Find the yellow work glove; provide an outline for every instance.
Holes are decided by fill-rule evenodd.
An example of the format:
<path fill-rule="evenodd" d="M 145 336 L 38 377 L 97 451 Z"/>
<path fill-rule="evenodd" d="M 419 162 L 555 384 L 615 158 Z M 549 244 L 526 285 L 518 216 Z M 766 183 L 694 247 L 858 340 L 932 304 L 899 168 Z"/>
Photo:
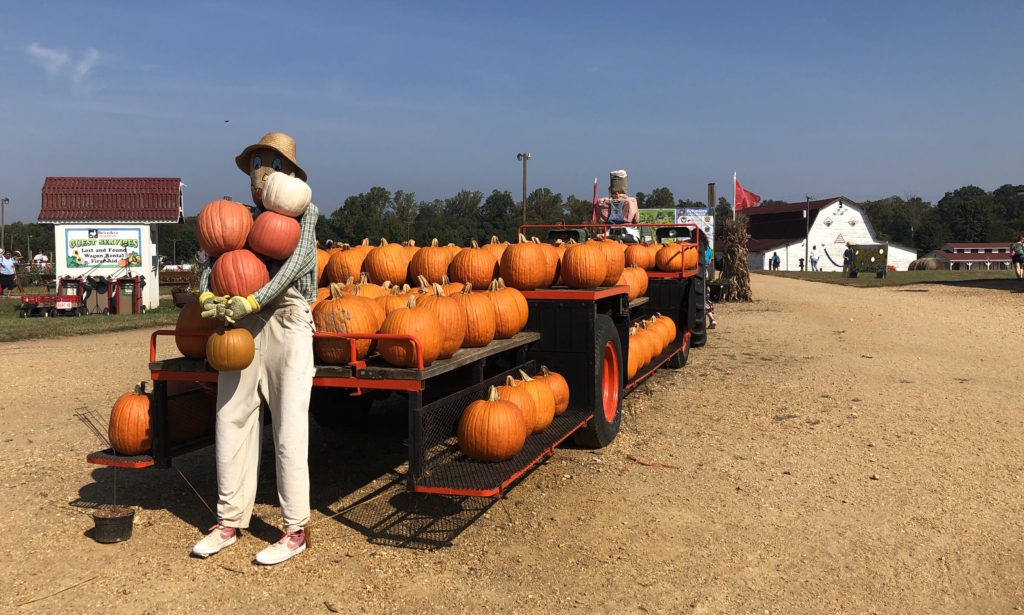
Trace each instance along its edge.
<path fill-rule="evenodd" d="M 259 311 L 261 305 L 250 295 L 246 297 L 234 296 L 227 300 L 225 318 L 226 322 L 233 324 L 238 320 L 248 315 Z"/>
<path fill-rule="evenodd" d="M 225 319 L 225 312 L 228 296 L 216 296 L 211 292 L 207 291 L 200 295 L 199 300 L 202 309 L 201 316 L 205 318 L 223 320 Z"/>

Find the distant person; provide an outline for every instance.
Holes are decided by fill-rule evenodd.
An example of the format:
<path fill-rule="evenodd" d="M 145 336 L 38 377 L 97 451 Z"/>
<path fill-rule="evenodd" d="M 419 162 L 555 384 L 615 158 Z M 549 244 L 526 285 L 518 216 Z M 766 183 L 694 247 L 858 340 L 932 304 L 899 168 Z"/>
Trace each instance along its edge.
<path fill-rule="evenodd" d="M 0 257 L 0 289 L 5 297 L 9 297 L 11 291 L 18 287 L 15 268 L 17 263 L 9 248 Z"/>
<path fill-rule="evenodd" d="M 628 176 L 626 171 L 622 169 L 610 172 L 609 197 L 603 197 L 597 201 L 595 211 L 597 222 L 611 224 L 639 224 L 639 209 L 635 198 L 627 196 L 628 188 Z"/>
<path fill-rule="evenodd" d="M 1017 279 L 1024 279 L 1024 235 L 1020 235 L 1011 247 L 1011 261 L 1014 267 L 1015 273 Z"/>
<path fill-rule="evenodd" d="M 770 270 L 777 271 L 779 270 L 780 262 L 780 258 L 776 252 L 774 252 L 770 260 Z"/>
<path fill-rule="evenodd" d="M 846 248 L 843 254 L 843 269 L 844 273 L 848 272 L 852 263 L 854 255 L 854 252 L 850 244 L 846 244 Z"/>
<path fill-rule="evenodd" d="M 195 256 L 197 264 L 200 269 L 208 267 L 209 262 L 209 257 L 207 252 L 201 248 L 196 252 Z"/>
<path fill-rule="evenodd" d="M 819 258 L 816 246 L 812 246 L 810 253 L 810 261 L 811 271 L 818 272 L 818 262 Z"/>
<path fill-rule="evenodd" d="M 48 262 L 48 258 L 44 252 L 43 249 L 39 249 L 38 253 L 33 257 L 33 261 L 34 267 L 38 270 L 46 270 Z"/>

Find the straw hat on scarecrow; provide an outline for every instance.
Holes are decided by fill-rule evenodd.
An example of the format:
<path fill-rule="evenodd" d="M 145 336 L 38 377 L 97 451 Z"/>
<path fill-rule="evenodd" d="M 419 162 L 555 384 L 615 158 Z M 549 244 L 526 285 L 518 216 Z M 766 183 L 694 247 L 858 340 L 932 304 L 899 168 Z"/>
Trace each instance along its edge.
<path fill-rule="evenodd" d="M 296 149 L 295 140 L 290 136 L 281 132 L 269 132 L 262 137 L 258 143 L 248 146 L 235 158 L 236 164 L 243 173 L 250 175 L 250 154 L 254 151 L 262 149 L 270 150 L 280 155 L 291 163 L 295 170 L 295 176 L 304 181 L 308 180 L 305 172 L 298 164 L 296 160 Z"/>

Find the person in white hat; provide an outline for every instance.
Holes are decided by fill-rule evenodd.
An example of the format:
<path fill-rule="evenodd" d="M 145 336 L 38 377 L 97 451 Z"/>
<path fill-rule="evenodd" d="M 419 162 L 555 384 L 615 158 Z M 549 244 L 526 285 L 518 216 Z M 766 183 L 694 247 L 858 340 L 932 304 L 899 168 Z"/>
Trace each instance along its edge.
<path fill-rule="evenodd" d="M 596 205 L 596 216 L 597 222 L 611 224 L 635 224 L 639 223 L 638 205 L 636 199 L 628 196 L 628 176 L 625 170 L 620 169 L 610 173 L 609 197 L 600 198 Z"/>
<path fill-rule="evenodd" d="M 308 450 L 308 406 L 315 368 L 312 347 L 314 325 L 309 307 L 316 295 L 317 278 L 315 225 L 319 213 L 315 205 L 308 201 L 300 219 L 300 240 L 292 255 L 282 262 L 270 261 L 270 282 L 248 297 L 215 297 L 209 290 L 210 267 L 204 269 L 200 282 L 203 317 L 218 318 L 245 328 L 253 335 L 256 351 L 252 363 L 242 371 L 219 373 L 215 445 L 218 486 L 217 522 L 192 549 L 194 555 L 206 558 L 235 543 L 241 529 L 248 528 L 256 497 L 260 443 L 260 406 L 264 400 L 271 411 L 278 493 L 285 530 L 281 539 L 256 554 L 256 562 L 266 565 L 278 564 L 304 551 L 309 543 L 305 527 L 310 517 Z M 238 168 L 250 177 L 251 194 L 259 212 L 265 207 L 263 186 L 273 177 L 273 181 L 298 182 L 309 195 L 305 174 L 296 161 L 294 140 L 284 133 L 270 132 L 235 158 Z"/>

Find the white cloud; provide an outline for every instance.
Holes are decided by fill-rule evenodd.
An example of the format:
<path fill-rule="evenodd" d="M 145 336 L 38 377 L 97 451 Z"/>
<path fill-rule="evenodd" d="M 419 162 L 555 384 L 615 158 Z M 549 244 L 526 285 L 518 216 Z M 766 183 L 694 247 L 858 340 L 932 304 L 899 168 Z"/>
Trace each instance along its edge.
<path fill-rule="evenodd" d="M 85 53 L 83 57 L 76 65 L 73 72 L 72 79 L 76 83 L 82 80 L 90 71 L 95 64 L 99 59 L 101 55 L 95 48 L 89 48 Z"/>
<path fill-rule="evenodd" d="M 26 47 L 26 53 L 30 61 L 39 64 L 49 76 L 54 77 L 66 75 L 76 84 L 81 82 L 91 71 L 102 56 L 100 52 L 94 48 L 89 48 L 78 61 L 73 61 L 69 54 L 63 50 L 47 48 L 36 43 L 32 43 Z"/>
<path fill-rule="evenodd" d="M 69 60 L 67 53 L 59 50 L 44 48 L 35 43 L 31 43 L 26 50 L 29 58 L 42 66 L 46 72 L 52 76 L 57 74 L 63 66 L 67 64 Z"/>

